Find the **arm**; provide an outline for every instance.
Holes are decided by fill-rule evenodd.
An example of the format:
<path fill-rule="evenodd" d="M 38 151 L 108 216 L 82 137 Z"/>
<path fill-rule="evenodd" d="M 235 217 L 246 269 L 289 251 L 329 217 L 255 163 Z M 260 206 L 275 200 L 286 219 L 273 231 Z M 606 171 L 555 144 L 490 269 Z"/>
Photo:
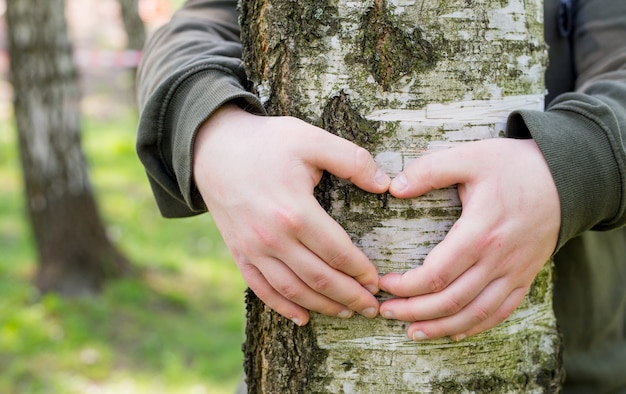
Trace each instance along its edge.
<path fill-rule="evenodd" d="M 378 303 L 372 294 L 378 292 L 378 274 L 366 256 L 354 246 L 345 231 L 325 213 L 313 197 L 313 189 L 320 179 L 323 169 L 350 180 L 367 191 L 380 193 L 386 190 L 390 181 L 377 167 L 369 153 L 347 141 L 293 118 L 256 116 L 264 111 L 257 98 L 245 90 L 247 84 L 241 63 L 235 2 L 190 0 L 175 16 L 170 24 L 156 34 L 149 43 L 139 75 L 140 101 L 144 106 L 139 127 L 138 152 L 147 170 L 158 203 L 164 216 L 185 216 L 209 209 L 247 284 L 268 306 L 298 324 L 306 324 L 309 318 L 308 310 L 346 318 L 356 311 L 368 317 L 377 315 Z"/>
<path fill-rule="evenodd" d="M 533 111 L 520 111 L 511 115 L 508 132 L 511 136 L 521 138 L 532 138 L 536 141 L 548 163 L 559 192 L 562 216 L 558 247 L 562 246 L 568 240 L 590 229 L 607 230 L 623 226 L 626 222 L 626 201 L 623 194 L 626 189 L 626 156 L 624 146 L 624 139 L 626 131 L 626 43 L 623 38 L 626 33 L 626 3 L 612 0 L 588 0 L 578 2 L 576 25 L 573 33 L 574 51 L 575 91 L 561 95 L 552 102 L 545 113 Z"/>
<path fill-rule="evenodd" d="M 139 106 L 142 108 L 137 139 L 138 155 L 144 165 L 158 205 L 163 215 L 167 217 L 189 216 L 207 211 L 206 207 L 192 180 L 192 160 L 193 142 L 200 125 L 224 103 L 233 101 L 253 113 L 263 114 L 264 110 L 257 97 L 247 91 L 245 74 L 242 63 L 236 7 L 236 1 L 190 0 L 174 14 L 171 21 L 159 30 L 148 40 L 137 77 Z"/>
<path fill-rule="evenodd" d="M 381 288 L 401 297 L 382 304 L 380 313 L 384 316 L 412 322 L 407 333 L 414 339 L 437 338 L 443 336 L 461 339 L 493 327 L 507 317 L 518 306 L 544 261 L 569 239 L 588 229 L 608 229 L 622 226 L 626 222 L 624 192 L 626 185 L 626 156 L 622 135 L 626 130 L 626 46 L 624 42 L 626 3 L 607 0 L 579 1 L 575 33 L 575 61 L 577 91 L 559 96 L 546 112 L 524 111 L 513 113 L 509 119 L 507 139 L 481 141 L 464 145 L 447 152 L 435 153 L 418 160 L 391 184 L 390 190 L 395 196 L 405 198 L 418 196 L 432 189 L 458 184 L 463 210 L 461 217 L 446 237 L 428 256 L 421 267 L 401 275 L 392 273 L 381 278 Z"/>
<path fill-rule="evenodd" d="M 350 317 L 354 310 L 368 317 L 377 315 L 378 303 L 372 295 L 378 292 L 378 275 L 374 267 L 340 226 L 329 217 L 313 196 L 313 190 L 321 178 L 323 168 L 371 192 L 384 192 L 390 180 L 377 166 L 368 152 L 343 139 L 297 119 L 288 117 L 260 117 L 252 115 L 234 106 L 223 106 L 201 128 L 195 147 L 194 175 L 201 193 L 247 284 L 268 306 L 300 325 L 308 321 L 307 309 L 333 316 Z"/>

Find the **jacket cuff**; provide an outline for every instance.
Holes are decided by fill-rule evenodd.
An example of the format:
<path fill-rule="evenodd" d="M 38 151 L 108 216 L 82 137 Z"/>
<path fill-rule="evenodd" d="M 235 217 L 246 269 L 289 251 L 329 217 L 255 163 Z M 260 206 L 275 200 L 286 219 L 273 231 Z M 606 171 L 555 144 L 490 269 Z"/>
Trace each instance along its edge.
<path fill-rule="evenodd" d="M 185 202 L 192 211 L 201 212 L 206 211 L 206 207 L 193 179 L 193 151 L 195 138 L 201 124 L 221 106 L 228 102 L 233 102 L 249 112 L 260 114 L 265 114 L 264 108 L 257 97 L 243 88 L 239 83 L 230 76 L 224 75 L 224 70 L 213 70 L 199 73 L 187 79 L 175 92 L 168 108 L 168 112 L 172 118 L 165 122 L 171 123 L 174 138 L 171 142 L 172 166 Z"/>
<path fill-rule="evenodd" d="M 558 190 L 561 208 L 561 228 L 555 252 L 570 239 L 589 229 L 604 229 L 613 226 L 611 220 L 618 215 L 622 193 L 619 170 L 612 146 L 610 131 L 600 122 L 583 109 L 564 105 L 557 105 L 545 112 L 522 110 L 514 112 L 510 115 L 507 126 L 507 136 L 515 138 L 533 138 L 546 159 Z"/>
<path fill-rule="evenodd" d="M 151 112 L 144 110 L 142 117 L 146 125 L 139 124 L 138 153 L 148 171 L 151 187 L 161 214 L 165 217 L 182 217 L 195 215 L 206 211 L 206 207 L 195 185 L 193 178 L 193 146 L 196 134 L 201 124 L 221 106 L 229 101 L 252 113 L 265 114 L 265 111 L 257 96 L 247 91 L 240 82 L 240 78 L 229 69 L 213 65 L 212 67 L 198 70 L 190 70 L 184 78 L 168 93 L 159 100 L 164 104 L 156 108 L 151 108 Z M 153 127 L 159 130 L 147 130 Z"/>

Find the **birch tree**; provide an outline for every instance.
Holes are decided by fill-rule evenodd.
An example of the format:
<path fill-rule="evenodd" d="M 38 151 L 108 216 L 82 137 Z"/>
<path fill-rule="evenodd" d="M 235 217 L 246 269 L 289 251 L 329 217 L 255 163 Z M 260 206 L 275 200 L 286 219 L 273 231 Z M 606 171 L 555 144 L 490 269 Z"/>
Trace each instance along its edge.
<path fill-rule="evenodd" d="M 140 16 L 139 11 L 138 0 L 119 0 L 121 17 L 127 37 L 127 48 L 134 50 L 142 50 L 143 47 L 146 40 L 146 35 L 144 23 Z"/>
<path fill-rule="evenodd" d="M 298 117 L 367 148 L 392 177 L 403 169 L 407 164 L 424 153 L 472 140 L 501 137 L 508 113 L 517 108 L 543 109 L 544 71 L 547 53 L 543 38 L 543 8 L 541 0 L 369 0 L 356 2 L 341 0 L 312 1 L 250 0 L 242 2 L 242 25 L 245 61 L 252 81 L 270 113 Z M 249 291 L 245 363 L 249 392 L 281 393 L 350 392 L 368 393 L 421 392 L 449 393 L 454 392 L 556 392 L 560 383 L 559 339 L 552 309 L 552 265 L 548 261 L 518 309 L 499 326 L 463 341 L 434 340 L 417 343 L 406 338 L 406 323 L 356 316 L 348 321 L 314 314 L 308 327 L 297 327 L 267 308 Z M 434 191 L 426 196 L 408 201 L 368 194 L 332 176 L 325 176 L 316 191 L 319 202 L 347 231 L 381 273 L 406 271 L 418 265 L 459 217 L 461 207 L 455 188 Z"/>
<path fill-rule="evenodd" d="M 76 296 L 97 293 L 106 279 L 129 272 L 129 262 L 109 241 L 92 192 L 80 139 L 80 96 L 77 71 L 72 61 L 72 49 L 66 26 L 63 0 L 7 0 L 7 22 L 11 80 L 14 90 L 14 107 L 26 195 L 26 205 L 38 253 L 37 287 L 43 292 L 53 291 L 66 295 Z"/>

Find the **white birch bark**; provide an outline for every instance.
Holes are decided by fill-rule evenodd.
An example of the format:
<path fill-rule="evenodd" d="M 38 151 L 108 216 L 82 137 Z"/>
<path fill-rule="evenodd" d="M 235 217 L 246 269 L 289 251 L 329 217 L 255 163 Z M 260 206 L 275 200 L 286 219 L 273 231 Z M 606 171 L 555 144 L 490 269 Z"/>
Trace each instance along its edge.
<path fill-rule="evenodd" d="M 367 147 L 392 178 L 418 156 L 466 141 L 502 136 L 507 116 L 515 108 L 543 109 L 544 69 L 547 54 L 543 39 L 543 6 L 541 0 L 378 0 L 358 1 L 338 0 L 334 1 L 303 1 L 289 11 L 285 2 L 258 1 L 250 29 L 248 62 L 259 92 L 271 112 L 296 115 Z M 503 323 L 483 334 L 455 343 L 445 339 L 415 343 L 406 337 L 406 323 L 358 317 L 346 321 L 314 314 L 310 325 L 320 357 L 315 357 L 306 376 L 305 392 L 368 393 L 417 392 L 475 392 L 522 393 L 558 391 L 559 377 L 559 341 L 552 306 L 552 269 L 548 262 L 520 307 Z M 418 199 L 406 200 L 368 195 L 334 178 L 325 206 L 382 273 L 404 271 L 420 265 L 426 255 L 445 235 L 460 213 L 460 205 L 455 188 L 436 191 Z M 300 13 L 301 19 L 294 22 L 296 33 L 283 21 Z"/>

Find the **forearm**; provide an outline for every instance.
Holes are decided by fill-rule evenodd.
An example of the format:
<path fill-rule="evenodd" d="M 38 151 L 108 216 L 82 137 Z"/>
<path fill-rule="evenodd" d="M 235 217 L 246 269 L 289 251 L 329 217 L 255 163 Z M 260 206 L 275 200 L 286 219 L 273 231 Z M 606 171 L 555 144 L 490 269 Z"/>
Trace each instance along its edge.
<path fill-rule="evenodd" d="M 142 109 L 137 139 L 137 152 L 146 169 L 158 204 L 163 215 L 170 217 L 192 215 L 207 210 L 192 180 L 192 160 L 193 142 L 199 126 L 218 108 L 226 102 L 235 101 L 253 112 L 262 113 L 263 109 L 256 97 L 247 91 L 245 75 L 242 64 L 237 20 L 236 1 L 190 0 L 173 17 L 169 23 L 154 34 L 147 43 L 138 75 L 138 102 Z"/>
<path fill-rule="evenodd" d="M 555 99 L 545 113 L 530 111 L 518 111 L 510 117 L 507 133 L 513 137 L 533 136 L 549 165 L 559 192 L 562 222 L 557 249 L 568 240 L 589 229 L 612 229 L 626 224 L 626 208 L 624 198 L 626 187 L 626 151 L 623 143 L 626 126 L 626 45 L 623 39 L 626 29 L 623 19 L 626 9 L 622 2 L 581 1 L 575 28 L 574 65 L 577 75 L 575 92 L 563 94 Z"/>
<path fill-rule="evenodd" d="M 622 140 L 619 133 L 626 125 L 624 117 L 620 120 L 615 116 L 610 104 L 605 103 L 603 99 L 574 93 L 562 96 L 546 113 L 521 111 L 512 116 L 509 125 L 509 133 L 514 135 L 527 128 L 537 143 L 548 163 L 558 190 L 561 204 L 561 228 L 557 249 L 568 240 L 585 231 L 594 228 L 613 228 L 623 225 L 625 220 L 623 198 L 624 193 L 625 155 Z"/>

